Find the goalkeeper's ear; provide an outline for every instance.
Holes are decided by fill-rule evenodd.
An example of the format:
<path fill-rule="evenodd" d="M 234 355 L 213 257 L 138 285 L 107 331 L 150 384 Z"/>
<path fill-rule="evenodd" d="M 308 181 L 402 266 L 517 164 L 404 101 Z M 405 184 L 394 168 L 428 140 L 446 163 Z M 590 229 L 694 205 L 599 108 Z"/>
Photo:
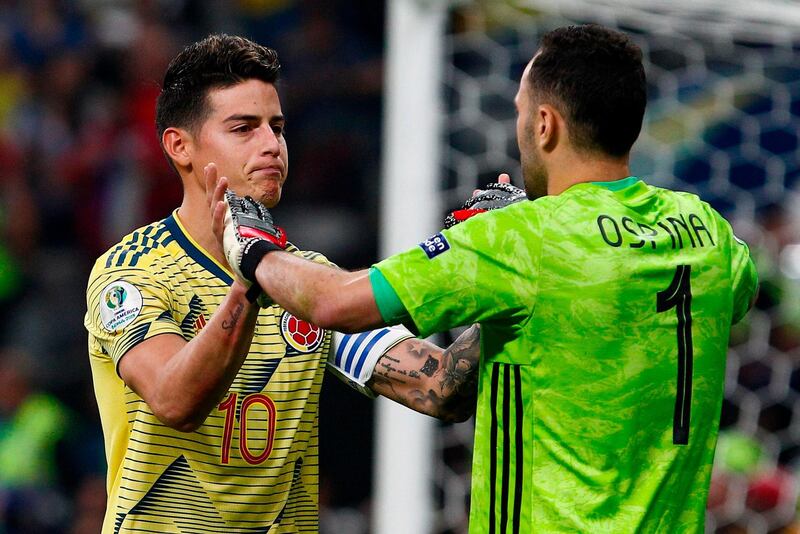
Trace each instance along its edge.
<path fill-rule="evenodd" d="M 176 169 L 181 167 L 185 168 L 191 166 L 192 144 L 192 136 L 188 131 L 182 128 L 170 127 L 163 131 L 161 141 L 162 149 L 170 162 Z"/>

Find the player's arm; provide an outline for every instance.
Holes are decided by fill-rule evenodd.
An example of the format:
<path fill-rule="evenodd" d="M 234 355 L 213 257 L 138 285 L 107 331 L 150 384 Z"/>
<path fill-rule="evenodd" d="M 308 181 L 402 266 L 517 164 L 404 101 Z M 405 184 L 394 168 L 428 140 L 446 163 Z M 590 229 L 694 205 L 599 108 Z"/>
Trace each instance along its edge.
<path fill-rule="evenodd" d="M 177 334 L 157 335 L 134 346 L 119 360 L 118 371 L 125 383 L 145 401 L 159 420 L 169 427 L 186 432 L 192 431 L 200 426 L 230 385 L 248 353 L 260 307 L 249 302 L 245 297 L 246 287 L 235 281 L 228 294 L 203 329 L 189 342 Z"/>
<path fill-rule="evenodd" d="M 750 253 L 750 249 L 746 242 L 738 238 L 734 232 L 731 224 L 715 211 L 714 216 L 718 222 L 720 235 L 731 235 L 730 244 L 731 280 L 733 296 L 732 323 L 736 324 L 744 317 L 754 304 L 758 294 L 759 286 L 758 273 Z"/>
<path fill-rule="evenodd" d="M 749 249 L 745 243 L 734 236 L 734 245 L 735 249 L 734 254 L 733 299 L 733 312 L 732 321 L 734 324 L 740 321 L 752 307 L 757 297 L 759 288 L 758 276 L 756 268 L 749 253 Z"/>
<path fill-rule="evenodd" d="M 325 265 L 316 264 L 289 253 L 276 252 L 264 256 L 256 269 L 255 278 L 267 294 L 291 313 L 323 328 L 351 333 L 364 331 L 385 325 L 377 306 L 367 270 L 349 272 Z"/>
<path fill-rule="evenodd" d="M 372 398 L 381 395 L 421 413 L 447 421 L 458 422 L 464 421 L 474 413 L 477 396 L 477 378 L 479 354 L 479 329 L 477 325 L 466 330 L 447 350 L 425 340 L 414 338 L 406 328 L 399 326 L 378 329 L 356 334 L 333 333 L 333 343 L 328 359 L 328 369 L 351 387 Z"/>
<path fill-rule="evenodd" d="M 386 324 L 378 307 L 368 270 L 348 272 L 322 265 L 311 263 L 273 247 L 269 250 L 269 241 L 263 240 L 247 251 L 253 260 L 243 259 L 242 253 L 228 258 L 231 265 L 242 269 L 241 276 L 245 279 L 256 281 L 269 296 L 295 315 L 325 328 L 348 332 L 359 332 Z M 446 219 L 446 226 L 450 227 L 483 212 L 501 208 L 526 199 L 524 191 L 511 185 L 507 175 L 501 175 L 500 181 L 476 192 L 465 204 L 463 209 L 455 211 Z M 226 254 L 233 249 L 235 225 L 225 221 L 227 179 L 223 177 L 216 181 L 212 204 L 213 210 L 212 219 L 214 232 L 223 243 Z M 213 186 L 209 183 L 207 187 L 212 190 Z M 228 232 L 223 239 L 223 231 Z M 262 250 L 255 250 L 259 245 Z"/>
<path fill-rule="evenodd" d="M 404 341 L 391 349 L 380 358 L 367 385 L 375 392 L 419 412 L 450 422 L 463 422 L 475 413 L 477 398 L 477 383 L 480 351 L 479 342 L 479 325 L 473 325 L 460 335 L 452 345 L 445 349 L 425 340 L 415 338 Z"/>
<path fill-rule="evenodd" d="M 273 299 L 294 315 L 324 328 L 345 332 L 360 332 L 388 324 L 379 310 L 368 270 L 348 272 L 331 267 L 309 262 L 285 251 L 276 241 L 277 234 L 267 209 L 250 199 L 242 199 L 227 190 L 228 180 L 224 177 L 217 177 L 216 167 L 211 163 L 205 168 L 206 188 L 212 216 L 212 231 L 223 246 L 228 262 L 239 278 L 257 284 Z M 506 182 L 494 184 L 468 201 L 471 208 L 484 208 L 470 214 L 502 207 L 524 199 L 524 193 Z"/>

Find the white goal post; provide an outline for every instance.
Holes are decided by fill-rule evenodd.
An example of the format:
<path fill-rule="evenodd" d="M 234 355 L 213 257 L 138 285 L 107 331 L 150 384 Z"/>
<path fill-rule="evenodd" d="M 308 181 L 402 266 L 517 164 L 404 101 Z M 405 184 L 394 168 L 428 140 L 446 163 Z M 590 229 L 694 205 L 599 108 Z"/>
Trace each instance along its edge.
<path fill-rule="evenodd" d="M 390 0 L 387 4 L 387 35 L 381 200 L 381 232 L 379 252 L 381 258 L 419 243 L 440 227 L 439 171 L 442 112 L 440 100 L 445 22 L 448 5 L 444 0 Z M 434 420 L 381 398 L 376 409 L 376 434 L 374 464 L 374 489 L 372 531 L 379 534 L 431 533 L 433 525 L 433 492 L 431 480 L 434 452 L 433 440 Z"/>

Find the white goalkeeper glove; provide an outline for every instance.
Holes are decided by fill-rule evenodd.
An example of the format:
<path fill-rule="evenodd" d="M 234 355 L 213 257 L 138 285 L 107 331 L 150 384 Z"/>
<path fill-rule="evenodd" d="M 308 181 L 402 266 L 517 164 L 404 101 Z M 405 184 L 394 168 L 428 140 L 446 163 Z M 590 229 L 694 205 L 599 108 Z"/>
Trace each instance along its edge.
<path fill-rule="evenodd" d="M 223 242 L 224 253 L 231 268 L 239 279 L 251 285 L 246 297 L 252 302 L 258 301 L 259 305 L 265 307 L 273 304 L 263 292 L 256 279 L 255 271 L 262 257 L 269 252 L 284 249 L 286 245 L 286 235 L 282 228 L 275 225 L 271 215 L 265 206 L 248 196 L 241 198 L 228 189 L 224 197 L 226 208 L 224 219 Z"/>
<path fill-rule="evenodd" d="M 479 191 L 465 202 L 461 208 L 448 214 L 444 222 L 446 228 L 450 228 L 478 214 L 491 210 L 503 208 L 511 204 L 519 202 L 527 199 L 525 191 L 508 183 L 499 182 L 487 184 L 484 189 Z"/>

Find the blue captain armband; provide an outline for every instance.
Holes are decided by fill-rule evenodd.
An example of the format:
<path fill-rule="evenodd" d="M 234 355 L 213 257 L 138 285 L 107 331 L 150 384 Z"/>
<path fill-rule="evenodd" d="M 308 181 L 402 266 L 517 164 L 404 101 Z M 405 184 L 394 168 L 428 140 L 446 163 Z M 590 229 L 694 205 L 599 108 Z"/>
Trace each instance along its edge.
<path fill-rule="evenodd" d="M 386 352 L 399 343 L 414 336 L 404 326 L 391 326 L 365 332 L 352 334 L 344 334 L 337 332 L 333 332 L 331 348 L 328 355 L 327 364 L 328 369 L 352 388 L 371 398 L 376 396 L 366 384 L 370 379 L 378 361 Z"/>

